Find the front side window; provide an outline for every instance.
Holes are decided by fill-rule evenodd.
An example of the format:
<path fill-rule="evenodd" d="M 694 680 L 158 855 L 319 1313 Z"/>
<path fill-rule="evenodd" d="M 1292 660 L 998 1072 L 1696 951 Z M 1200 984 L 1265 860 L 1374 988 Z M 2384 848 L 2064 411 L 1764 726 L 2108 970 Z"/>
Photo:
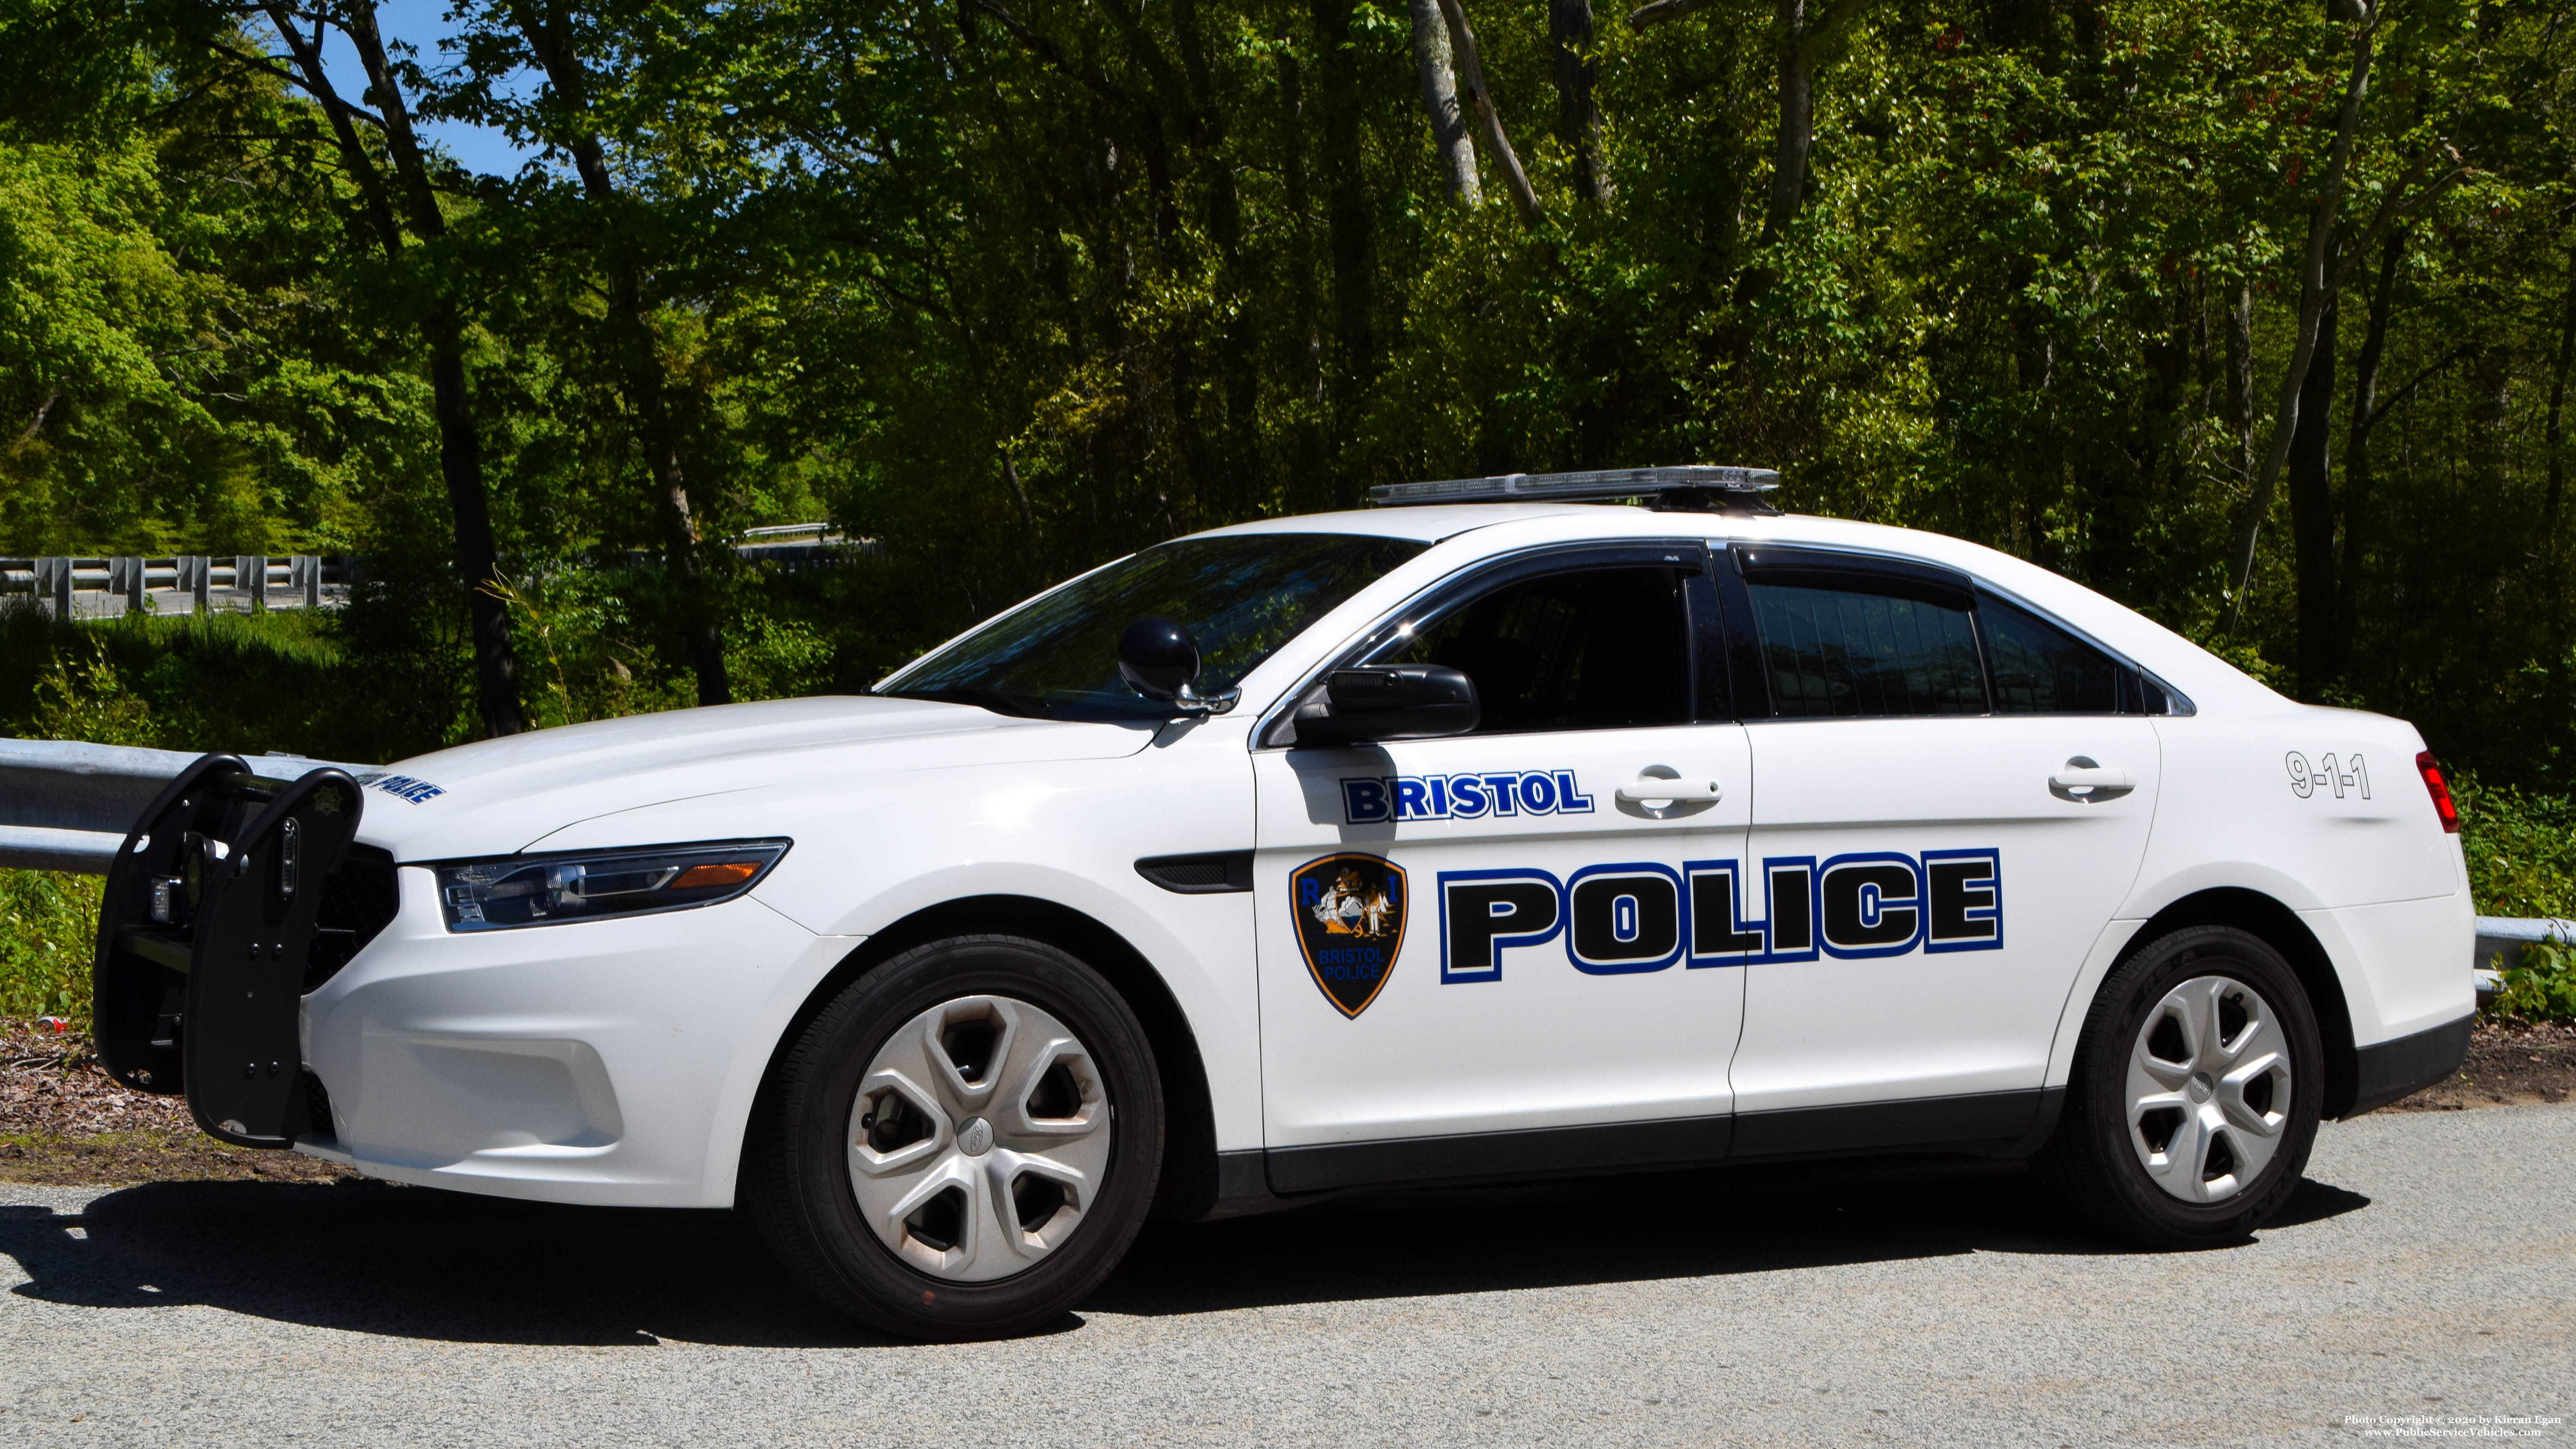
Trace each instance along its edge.
<path fill-rule="evenodd" d="M 1257 534 L 1180 540 L 1149 548 L 986 625 L 899 673 L 878 692 L 895 697 L 946 700 L 1029 717 L 1104 721 L 1164 719 L 1169 707 L 1136 696 L 1119 674 L 1115 651 L 1120 632 L 1135 619 L 1153 614 L 1178 620 L 1193 633 L 1204 661 L 1197 688 L 1209 693 L 1231 687 L 1315 620 L 1429 546 L 1419 541 L 1337 534 Z"/>
<path fill-rule="evenodd" d="M 1437 664 L 1458 669 L 1475 684 L 1482 713 L 1476 734 L 1645 727 L 1690 723 L 1692 716 L 1689 624 L 1682 572 L 1671 567 L 1603 567 L 1539 576 L 1501 586 L 1468 602 L 1370 659 L 1373 664 Z"/>
<path fill-rule="evenodd" d="M 1763 666 L 1770 683 L 1774 715 L 1785 718 L 1873 717 L 1984 714 L 1987 707 L 1974 621 L 1965 596 L 1951 603 L 1934 590 L 1875 589 L 1857 578 L 1850 585 L 1748 581 Z"/>

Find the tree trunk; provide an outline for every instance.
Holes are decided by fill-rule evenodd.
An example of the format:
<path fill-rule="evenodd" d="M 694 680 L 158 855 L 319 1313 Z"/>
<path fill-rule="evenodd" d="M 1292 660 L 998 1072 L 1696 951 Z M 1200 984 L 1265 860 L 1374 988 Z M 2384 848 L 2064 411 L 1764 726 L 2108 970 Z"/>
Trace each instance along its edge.
<path fill-rule="evenodd" d="M 1603 171 L 1600 144 L 1601 118 L 1593 95 L 1598 68 L 1591 55 L 1594 21 L 1590 0 L 1549 0 L 1550 31 L 1559 104 L 1558 133 L 1574 155 L 1573 182 L 1577 198 L 1590 204 L 1608 197 L 1611 188 Z"/>
<path fill-rule="evenodd" d="M 2562 314 L 2562 329 L 2553 365 L 2552 385 L 2545 432 L 2547 476 L 2543 518 L 2543 536 L 2553 551 L 2548 555 L 2555 566 L 2555 542 L 2565 492 L 2564 417 L 2572 363 L 2576 363 L 2576 256 L 2571 256 Z"/>
<path fill-rule="evenodd" d="M 2571 255 L 2561 331 L 2556 355 L 2546 428 L 2547 479 L 2542 526 L 2544 597 L 2549 660 L 2544 683 L 2543 735 L 2544 763 L 2555 766 L 2563 746 L 2568 705 L 2568 661 L 2570 635 L 2563 579 L 2566 565 L 2560 541 L 2560 522 L 2565 491 L 2565 408 L 2572 363 L 2576 363 L 2576 255 Z"/>
<path fill-rule="evenodd" d="M 619 199 L 599 135 L 585 125 L 574 133 L 569 147 L 586 196 L 602 215 L 601 259 L 611 281 L 607 317 L 612 345 L 654 485 L 653 498 L 663 537 L 667 567 L 680 595 L 684 628 L 701 706 L 731 702 L 721 625 L 713 605 L 688 489 L 680 428 L 671 411 L 668 383 L 642 286 L 642 266 L 618 221 Z M 568 15 L 553 5 L 518 7 L 514 16 L 567 116 L 581 116 L 587 110 L 587 73 L 572 48 Z"/>
<path fill-rule="evenodd" d="M 2191 327 L 2197 307 L 2194 287 L 2181 279 L 2147 326 L 2140 353 L 2146 383 L 2140 394 L 2139 418 L 2130 468 L 2105 467 L 2083 470 L 2079 477 L 2093 492 L 2092 521 L 2084 536 L 2085 578 L 2093 587 L 2135 604 L 2145 580 L 2152 501 L 2172 456 L 2187 395 L 2191 356 Z"/>
<path fill-rule="evenodd" d="M 1262 479 L 1256 316 L 1248 302 L 1257 284 L 1242 252 L 1243 213 L 1230 150 L 1230 125 L 1213 92 L 1211 70 L 1195 0 L 1174 0 L 1173 15 L 1200 148 L 1194 158 L 1207 178 L 1207 226 L 1219 255 L 1224 318 L 1217 342 L 1218 368 L 1226 410 L 1220 430 L 1223 453 L 1214 478 L 1203 476 L 1193 481 L 1204 498 L 1212 489 L 1218 494 L 1214 508 L 1229 520 L 1257 511 Z"/>
<path fill-rule="evenodd" d="M 2251 585 L 2260 528 L 2270 508 L 2279 475 L 2296 430 L 2300 400 L 2323 309 L 2333 299 L 2328 267 L 2334 254 L 2333 236 L 2343 182 L 2369 81 L 2376 23 L 2364 23 L 2356 34 L 2350 77 L 2301 266 L 2301 301 L 2292 353 L 2282 377 L 2272 438 L 2235 531 L 2228 576 L 2235 582 L 2220 626 L 2223 634 L 2232 633 L 2242 614 Z"/>
<path fill-rule="evenodd" d="M 2373 485 L 2370 433 L 2377 420 L 2377 391 L 2392 308 L 2396 274 L 2405 246 L 2402 235 L 2392 233 L 2384 244 L 2376 287 L 2369 299 L 2365 336 L 2356 361 L 2347 438 L 2340 512 L 2342 535 L 2331 636 L 2326 650 L 2329 676 L 2340 679 L 2346 673 L 2357 628 L 2357 599 Z"/>
<path fill-rule="evenodd" d="M 1321 508 L 1329 499 L 1328 452 L 1321 420 L 1325 408 L 1323 344 L 1314 285 L 1315 258 L 1308 219 L 1312 214 L 1307 170 L 1303 75 L 1292 48 L 1284 43 L 1277 48 L 1281 105 L 1286 121 L 1283 180 L 1289 230 L 1291 300 L 1289 376 L 1296 404 L 1291 442 L 1289 497 L 1305 509 Z"/>
<path fill-rule="evenodd" d="M 2226 422 L 2237 443 L 2236 471 L 2240 480 L 2250 489 L 2254 472 L 2252 441 L 2253 380 L 2252 367 L 2252 332 L 2253 291 L 2250 282 L 2240 282 L 2230 302 L 2225 343 L 2227 375 L 2223 398 Z"/>
<path fill-rule="evenodd" d="M 1481 180 L 1472 144 L 1457 93 L 1449 32 L 1436 0 L 1409 0 L 1414 58 L 1422 99 L 1431 129 L 1435 154 L 1440 160 L 1451 196 L 1471 209 L 1481 204 Z"/>
<path fill-rule="evenodd" d="M 2331 422 L 2339 308 L 2329 299 L 2320 315 L 2315 346 L 2303 385 L 2287 463 L 2295 577 L 2297 675 L 2303 697 L 2315 702 L 2330 680 L 2331 633 L 2336 596 L 2336 514 L 2331 475 Z"/>
<path fill-rule="evenodd" d="M 1439 0 L 1440 9 L 1450 31 L 1461 88 L 1476 108 L 1508 190 L 1525 226 L 1534 229 L 1542 224 L 1545 216 L 1509 139 L 1483 73 L 1474 34 L 1459 0 Z"/>
<path fill-rule="evenodd" d="M 1214 125 L 1219 119 L 1212 111 L 1212 81 L 1203 30 L 1200 24 L 1195 0 L 1173 0 L 1172 9 L 1175 31 L 1192 100 L 1201 126 Z"/>
<path fill-rule="evenodd" d="M 463 357 L 463 321 L 454 301 L 445 297 L 421 323 L 433 390 L 433 416 L 439 432 L 441 475 L 451 508 L 455 561 L 464 583 L 476 672 L 478 716 L 488 737 L 526 731 L 506 604 L 494 586 L 500 575 L 480 445 Z M 372 0 L 353 0 L 342 26 L 361 56 L 385 129 L 387 151 L 395 166 L 413 234 L 429 242 L 444 236 L 444 219 L 431 190 L 399 83 L 385 62 Z M 345 166 L 358 183 L 371 227 L 388 259 L 398 259 L 405 245 L 387 188 L 371 154 L 363 147 L 326 74 L 317 36 L 302 36 L 287 5 L 270 2 L 263 7 L 328 118 Z"/>
<path fill-rule="evenodd" d="M 1337 432 L 1350 428 L 1361 395 L 1375 376 L 1377 361 L 1373 327 L 1373 226 L 1365 190 L 1360 130 L 1361 96 L 1357 60 L 1350 32 L 1355 0 L 1312 0 L 1311 8 L 1321 69 L 1320 125 L 1339 356 L 1334 375 Z M 1337 461 L 1332 464 L 1336 506 L 1351 507 L 1358 503 L 1357 479 Z"/>
<path fill-rule="evenodd" d="M 1805 0 L 1777 0 L 1777 120 L 1774 161 L 1761 240 L 1768 245 L 1784 234 L 1803 203 L 1813 138 L 1813 51 L 1807 31 Z"/>
<path fill-rule="evenodd" d="M 1820 22 L 1811 25 L 1805 0 L 1776 0 L 1776 115 L 1773 164 L 1757 246 L 1767 248 L 1784 237 L 1804 203 L 1813 147 L 1813 84 L 1815 53 L 1827 33 L 1859 9 L 1859 0 L 1844 0 Z M 1777 270 L 1759 260 L 1739 275 L 1733 303 L 1740 310 L 1759 301 L 1776 281 Z M 1740 359 L 1750 354 L 1751 327 L 1739 323 L 1732 328 L 1730 351 Z"/>
<path fill-rule="evenodd" d="M 1320 508 L 1333 499 L 1325 434 L 1324 345 L 1315 289 L 1315 250 L 1308 218 L 1312 215 L 1306 174 L 1302 74 L 1292 51 L 1284 45 L 1279 48 L 1280 86 L 1289 129 L 1283 170 L 1290 231 L 1291 307 L 1288 371 L 1295 403 L 1290 444 L 1289 497 L 1303 508 Z"/>

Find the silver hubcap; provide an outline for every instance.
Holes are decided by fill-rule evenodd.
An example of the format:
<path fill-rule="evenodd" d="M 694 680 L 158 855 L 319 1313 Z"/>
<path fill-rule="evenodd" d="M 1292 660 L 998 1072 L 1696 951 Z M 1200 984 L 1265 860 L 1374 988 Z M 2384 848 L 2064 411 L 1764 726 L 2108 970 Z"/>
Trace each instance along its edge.
<path fill-rule="evenodd" d="M 2287 1040 L 2268 1003 L 2253 989 L 2233 979 L 2212 975 L 2189 979 L 2172 989 L 2145 1018 L 2133 1048 L 2127 1091 L 2131 1144 L 2152 1178 L 2172 1197 L 2197 1204 L 2233 1197 L 2259 1176 L 2278 1150 L 2292 1100 Z"/>
<path fill-rule="evenodd" d="M 1025 1270 L 1069 1239 L 1093 1204 L 1108 1170 L 1114 1115 L 1089 1052 L 1062 1022 L 1027 1002 L 1001 996 L 973 996 L 944 1003 L 899 1028 L 871 1063 L 851 1107 L 848 1172 L 859 1210 L 882 1241 L 911 1267 L 953 1281 L 990 1281 Z"/>

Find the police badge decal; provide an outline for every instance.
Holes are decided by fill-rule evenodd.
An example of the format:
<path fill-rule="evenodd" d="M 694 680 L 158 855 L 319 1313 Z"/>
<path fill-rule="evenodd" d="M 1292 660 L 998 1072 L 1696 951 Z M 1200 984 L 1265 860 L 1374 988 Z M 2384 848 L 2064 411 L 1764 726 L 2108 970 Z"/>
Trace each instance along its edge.
<path fill-rule="evenodd" d="M 1309 862 L 1291 874 L 1290 889 L 1298 940 L 1312 977 L 1329 1002 L 1347 1018 L 1356 1018 L 1382 989 L 1402 944 L 1408 900 L 1404 870 L 1381 857 L 1363 854 L 1334 854 Z"/>

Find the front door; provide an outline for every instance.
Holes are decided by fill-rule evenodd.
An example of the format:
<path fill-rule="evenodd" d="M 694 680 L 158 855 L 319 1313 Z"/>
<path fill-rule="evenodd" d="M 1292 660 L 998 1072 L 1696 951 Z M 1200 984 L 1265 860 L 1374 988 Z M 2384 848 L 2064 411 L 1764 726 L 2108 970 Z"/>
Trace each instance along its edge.
<path fill-rule="evenodd" d="M 1362 663 L 1435 663 L 1459 668 L 1477 684 L 1484 721 L 1472 735 L 1341 749 L 1265 749 L 1256 753 L 1258 938 L 1268 1159 L 1276 1191 L 1724 1154 L 1727 1071 L 1740 1023 L 1740 972 L 1692 969 L 1688 878 L 1691 862 L 1741 853 L 1750 789 L 1745 733 L 1694 658 L 1715 603 L 1698 544 L 1525 559 L 1436 598 L 1362 655 Z"/>
<path fill-rule="evenodd" d="M 2084 960 L 2136 879 L 2157 795 L 2159 744 L 2127 668 L 2049 621 L 1994 596 L 1935 576 L 1825 566 L 1754 550 L 1741 574 L 1771 713 L 1748 724 L 1756 786 L 1749 857 L 1759 861 L 1772 928 L 1747 956 L 1745 1033 L 1733 1067 L 1741 1154 L 1903 1143 L 1995 1141 L 2030 1129 L 2060 1013 Z"/>

